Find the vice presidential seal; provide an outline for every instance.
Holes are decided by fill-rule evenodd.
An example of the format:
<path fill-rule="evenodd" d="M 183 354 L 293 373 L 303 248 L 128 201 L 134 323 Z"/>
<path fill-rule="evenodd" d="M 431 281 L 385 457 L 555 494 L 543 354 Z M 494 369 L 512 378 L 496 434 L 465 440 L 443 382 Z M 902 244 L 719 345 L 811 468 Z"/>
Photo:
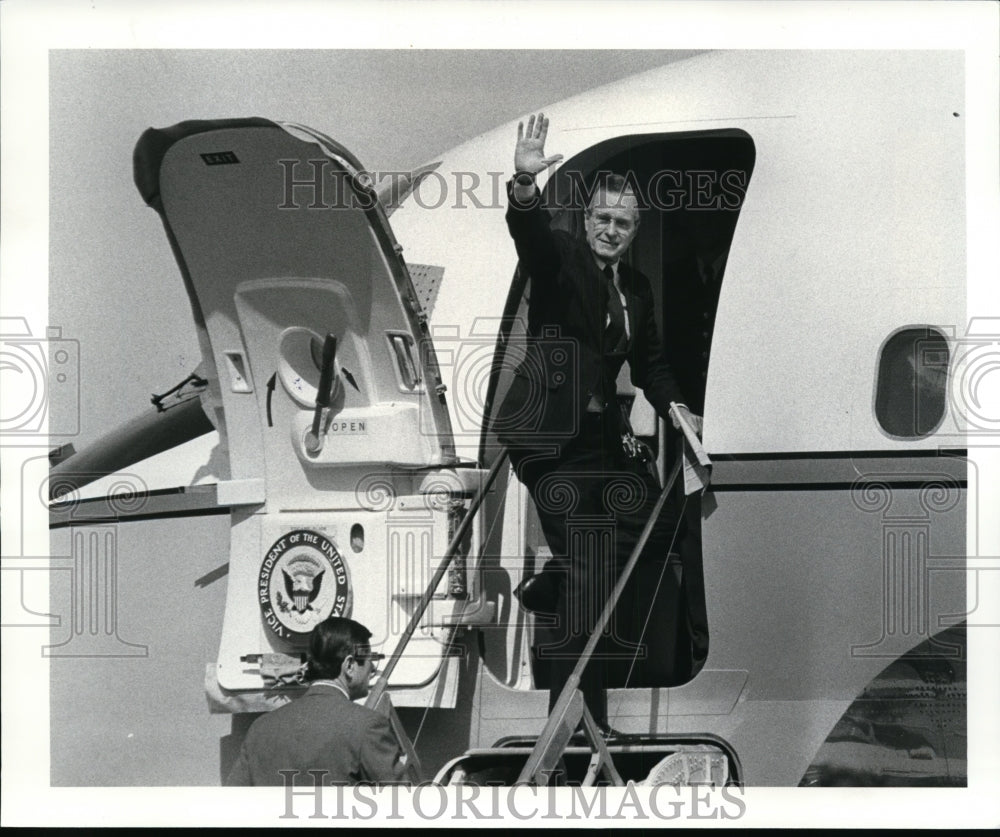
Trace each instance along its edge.
<path fill-rule="evenodd" d="M 320 622 L 331 616 L 344 616 L 350 614 L 351 594 L 346 564 L 333 543 L 321 534 L 308 530 L 297 530 L 288 533 L 274 543 L 263 560 L 258 579 L 258 598 L 265 624 L 278 637 L 287 641 L 302 639 Z"/>

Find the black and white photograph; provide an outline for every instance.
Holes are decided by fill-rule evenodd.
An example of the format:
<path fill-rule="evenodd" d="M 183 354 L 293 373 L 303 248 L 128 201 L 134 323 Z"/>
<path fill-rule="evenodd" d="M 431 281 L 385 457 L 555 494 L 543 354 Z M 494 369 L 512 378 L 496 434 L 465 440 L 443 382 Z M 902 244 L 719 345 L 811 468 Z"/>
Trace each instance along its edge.
<path fill-rule="evenodd" d="M 0 7 L 0 200 L 3 824 L 43 826 L 674 827 L 995 827 L 1000 823 L 1000 674 L 1000 354 L 998 132 L 1000 9 L 990 2 L 780 3 L 322 2 L 188 4 L 11 0 Z"/>

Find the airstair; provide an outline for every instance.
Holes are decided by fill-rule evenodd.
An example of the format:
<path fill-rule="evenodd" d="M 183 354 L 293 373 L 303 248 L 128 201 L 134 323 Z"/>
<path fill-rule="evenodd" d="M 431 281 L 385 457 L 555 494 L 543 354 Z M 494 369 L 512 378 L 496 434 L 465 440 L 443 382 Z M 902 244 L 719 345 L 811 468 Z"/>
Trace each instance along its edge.
<path fill-rule="evenodd" d="M 687 455 L 677 458 L 664 487 L 576 665 L 537 739 L 523 738 L 501 739 L 493 747 L 473 749 L 447 763 L 434 779 L 439 784 L 493 783 L 544 786 L 555 784 L 622 786 L 628 781 L 651 784 L 700 785 L 722 786 L 738 782 L 738 759 L 725 742 L 711 735 L 686 736 L 674 735 L 606 737 L 591 714 L 579 689 L 580 679 L 614 613 L 617 604 L 687 460 L 707 472 L 710 462 L 693 429 L 682 421 Z M 424 779 L 416 752 L 391 702 L 387 684 L 438 584 L 443 579 L 484 499 L 508 458 L 504 448 L 494 461 L 386 665 L 382 676 L 369 695 L 367 706 L 386 715 L 407 757 L 412 783 Z"/>

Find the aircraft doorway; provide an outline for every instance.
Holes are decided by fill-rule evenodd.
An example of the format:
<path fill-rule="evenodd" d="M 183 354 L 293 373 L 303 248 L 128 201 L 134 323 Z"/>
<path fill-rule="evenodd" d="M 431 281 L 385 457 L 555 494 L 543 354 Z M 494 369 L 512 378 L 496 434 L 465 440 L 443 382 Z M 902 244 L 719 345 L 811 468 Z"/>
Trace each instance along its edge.
<path fill-rule="evenodd" d="M 740 129 L 703 132 L 622 136 L 600 143 L 564 162 L 546 184 L 542 203 L 550 211 L 552 227 L 583 236 L 584 209 L 599 179 L 609 173 L 622 174 L 637 194 L 643 209 L 638 233 L 625 259 L 650 279 L 655 299 L 657 324 L 666 355 L 691 411 L 703 416 L 714 325 L 728 254 L 754 165 L 755 151 L 751 137 Z M 706 613 L 701 558 L 702 498 L 692 494 L 684 509 L 682 523 L 670 553 L 642 558 L 618 609 L 613 635 L 604 649 L 607 684 L 610 688 L 650 688 L 682 685 L 692 679 L 706 662 L 711 616 Z M 507 302 L 487 409 L 501 402 L 523 330 L 531 278 L 520 273 L 514 279 Z M 669 423 L 638 416 L 642 403 L 632 413 L 636 433 L 655 455 L 661 480 L 670 472 L 677 447 L 677 435 Z M 528 500 L 524 575 L 540 572 L 548 552 L 532 504 Z M 536 688 L 548 687 L 548 665 L 538 651 L 551 632 L 544 617 L 531 619 L 531 684 Z M 634 395 L 622 395 L 623 402 L 631 409 Z"/>

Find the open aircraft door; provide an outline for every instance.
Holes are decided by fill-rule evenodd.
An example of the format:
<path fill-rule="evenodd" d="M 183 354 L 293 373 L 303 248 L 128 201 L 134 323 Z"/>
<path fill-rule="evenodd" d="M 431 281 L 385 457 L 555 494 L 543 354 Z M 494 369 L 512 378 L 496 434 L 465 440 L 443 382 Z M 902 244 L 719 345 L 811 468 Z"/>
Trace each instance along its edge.
<path fill-rule="evenodd" d="M 159 212 L 182 273 L 198 329 L 209 393 L 203 402 L 227 452 L 230 474 L 218 487 L 218 502 L 232 509 L 228 589 L 218 662 L 206 685 L 214 706 L 225 711 L 257 711 L 274 706 L 273 687 L 292 686 L 309 631 L 328 615 L 350 616 L 371 628 L 373 648 L 393 649 L 453 532 L 479 471 L 457 467 L 438 369 L 410 277 L 367 174 L 346 150 L 311 129 L 256 119 L 185 123 L 144 133 L 135 150 L 135 181 L 146 202 Z M 469 606 L 469 587 L 460 562 L 442 581 L 392 677 L 396 704 L 454 705 L 443 673 L 454 623 Z"/>

